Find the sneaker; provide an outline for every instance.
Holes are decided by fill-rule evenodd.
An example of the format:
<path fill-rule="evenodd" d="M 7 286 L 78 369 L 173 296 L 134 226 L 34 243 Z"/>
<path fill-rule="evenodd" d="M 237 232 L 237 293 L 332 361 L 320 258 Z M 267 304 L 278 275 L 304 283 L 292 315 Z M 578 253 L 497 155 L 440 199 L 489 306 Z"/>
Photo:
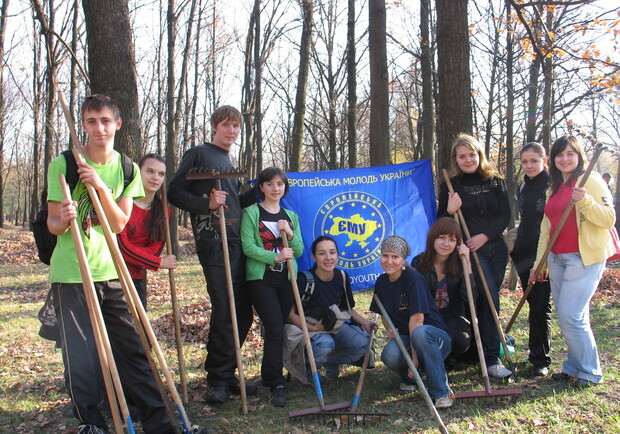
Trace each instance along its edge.
<path fill-rule="evenodd" d="M 179 424 L 178 427 L 179 428 L 178 432 L 180 432 L 184 434 L 210 434 L 214 432 L 208 428 L 202 427 L 198 425 L 192 425 L 189 429 L 189 431 L 185 430 L 182 424 Z"/>
<path fill-rule="evenodd" d="M 246 395 L 256 395 L 258 390 L 258 386 L 256 384 L 250 383 L 245 383 Z M 240 395 L 241 391 L 239 383 L 235 383 L 229 386 L 229 390 L 230 394 L 235 395 Z"/>
<path fill-rule="evenodd" d="M 79 434 L 104 434 L 108 432 L 104 430 L 104 429 L 98 426 L 91 424 L 82 424 L 80 425 L 79 425 L 76 433 Z"/>
<path fill-rule="evenodd" d="M 399 387 L 401 391 L 406 391 L 410 392 L 415 391 L 417 390 L 417 386 L 413 383 L 401 382 Z"/>
<path fill-rule="evenodd" d="M 270 403 L 277 407 L 286 407 L 286 389 L 285 385 L 281 384 L 280 385 L 274 386 L 271 390 L 271 396 Z"/>
<path fill-rule="evenodd" d="M 444 397 L 438 398 L 437 398 L 434 403 L 435 408 L 439 409 L 448 408 L 452 407 L 454 400 L 450 395 L 451 394 L 449 394 Z"/>
<path fill-rule="evenodd" d="M 533 375 L 537 377 L 543 377 L 547 376 L 549 371 L 547 367 L 543 366 L 533 366 L 532 371 Z"/>
<path fill-rule="evenodd" d="M 505 378 L 511 376 L 513 372 L 506 368 L 505 367 L 500 361 L 496 364 L 488 367 L 488 372 L 490 376 L 497 378 Z"/>
<path fill-rule="evenodd" d="M 223 404 L 229 400 L 229 390 L 228 386 L 210 386 L 208 392 L 205 397 L 206 402 L 213 404 Z"/>
<path fill-rule="evenodd" d="M 551 378 L 555 381 L 570 381 L 571 377 L 570 375 L 564 372 L 559 372 L 561 373 L 555 373 L 551 375 Z"/>

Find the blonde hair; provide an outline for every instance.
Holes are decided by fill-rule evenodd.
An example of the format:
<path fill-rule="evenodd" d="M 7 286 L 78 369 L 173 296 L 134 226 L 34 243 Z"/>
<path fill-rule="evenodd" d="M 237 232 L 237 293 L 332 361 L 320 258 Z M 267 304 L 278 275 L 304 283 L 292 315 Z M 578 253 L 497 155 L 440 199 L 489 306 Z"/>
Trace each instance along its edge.
<path fill-rule="evenodd" d="M 451 161 L 451 176 L 463 176 L 463 173 L 456 160 L 456 148 L 460 146 L 464 146 L 478 154 L 479 162 L 477 170 L 482 177 L 487 180 L 498 174 L 492 164 L 487 160 L 482 147 L 478 140 L 469 134 L 461 133 L 456 139 L 452 146 L 450 159 Z"/>

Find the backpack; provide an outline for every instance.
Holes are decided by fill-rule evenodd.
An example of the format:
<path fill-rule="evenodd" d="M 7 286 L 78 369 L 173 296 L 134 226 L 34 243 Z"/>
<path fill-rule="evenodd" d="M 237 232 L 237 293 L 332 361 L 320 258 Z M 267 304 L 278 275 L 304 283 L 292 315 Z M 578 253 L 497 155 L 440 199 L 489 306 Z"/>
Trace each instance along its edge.
<path fill-rule="evenodd" d="M 50 232 L 47 225 L 48 210 L 47 197 L 47 188 L 44 188 L 41 193 L 39 211 L 30 224 L 30 228 L 33 233 L 40 261 L 50 266 L 51 257 L 57 242 L 57 236 Z M 69 187 L 71 194 L 79 181 L 78 166 L 74 154 L 70 149 L 61 153 L 66 161 L 66 181 Z M 124 189 L 128 186 L 132 180 L 134 175 L 133 170 L 134 169 L 132 160 L 122 153 L 122 165 L 124 180 Z"/>

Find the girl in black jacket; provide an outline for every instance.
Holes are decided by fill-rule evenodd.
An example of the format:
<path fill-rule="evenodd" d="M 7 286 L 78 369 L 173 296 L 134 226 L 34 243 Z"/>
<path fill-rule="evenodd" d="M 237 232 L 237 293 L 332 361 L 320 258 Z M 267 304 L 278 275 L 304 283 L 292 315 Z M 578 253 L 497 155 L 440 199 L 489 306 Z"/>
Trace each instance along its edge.
<path fill-rule="evenodd" d="M 461 253 L 469 256 L 469 249 L 462 241 L 462 235 L 458 223 L 452 218 L 442 217 L 433 224 L 428 232 L 425 251 L 414 258 L 411 265 L 421 273 L 452 338 L 452 352 L 445 362 L 448 368 L 453 368 L 458 360 L 457 356 L 466 352 L 470 346 L 472 333 L 465 278 L 460 257 Z M 467 273 L 475 300 L 477 294 L 475 280 L 469 263 Z"/>

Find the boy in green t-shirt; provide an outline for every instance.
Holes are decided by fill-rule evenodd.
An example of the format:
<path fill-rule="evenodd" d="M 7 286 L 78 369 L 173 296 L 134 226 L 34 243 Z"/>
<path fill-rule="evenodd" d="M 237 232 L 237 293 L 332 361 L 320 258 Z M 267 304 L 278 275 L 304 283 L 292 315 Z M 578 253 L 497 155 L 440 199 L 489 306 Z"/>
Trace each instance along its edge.
<path fill-rule="evenodd" d="M 69 229 L 71 220 L 77 219 L 104 320 L 125 394 L 139 410 L 143 418 L 142 425 L 146 433 L 170 433 L 175 432 L 166 414 L 163 402 L 153 378 L 142 347 L 99 222 L 84 184 L 89 183 L 95 188 L 113 232 L 119 234 L 129 219 L 134 199 L 144 196 L 139 168 L 134 164 L 133 179 L 125 189 L 121 155 L 114 150 L 114 138 L 122 123 L 118 106 L 112 99 L 103 95 L 93 95 L 86 98 L 82 106 L 82 126 L 88 136 L 88 142 L 82 149 L 86 163 L 78 163 L 79 182 L 72 192 L 72 201 L 64 200 L 58 179 L 60 173 L 66 174 L 66 161 L 62 155 L 52 160 L 48 172 L 48 229 L 59 237 L 51 261 L 49 278 L 54 296 L 54 306 L 60 327 L 60 338 L 65 369 L 65 384 L 74 404 L 74 416 L 81 421 L 77 433 L 103 433 L 108 427 L 99 407 L 104 387 L 76 254 Z"/>

